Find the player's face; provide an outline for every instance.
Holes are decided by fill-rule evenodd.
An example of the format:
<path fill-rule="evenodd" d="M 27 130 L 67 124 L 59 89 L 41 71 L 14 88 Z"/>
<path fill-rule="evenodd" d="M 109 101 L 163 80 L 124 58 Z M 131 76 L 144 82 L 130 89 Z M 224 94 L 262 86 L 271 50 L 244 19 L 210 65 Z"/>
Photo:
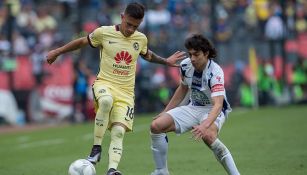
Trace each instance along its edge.
<path fill-rule="evenodd" d="M 126 14 L 122 14 L 121 17 L 122 21 L 121 26 L 121 31 L 125 37 L 128 37 L 132 35 L 137 29 L 141 23 L 142 21 L 142 19 L 136 19 Z"/>
<path fill-rule="evenodd" d="M 190 56 L 190 59 L 193 66 L 197 71 L 203 71 L 203 70 L 207 63 L 208 59 L 208 54 L 204 54 L 203 51 L 197 51 L 193 49 L 189 50 L 188 52 Z"/>

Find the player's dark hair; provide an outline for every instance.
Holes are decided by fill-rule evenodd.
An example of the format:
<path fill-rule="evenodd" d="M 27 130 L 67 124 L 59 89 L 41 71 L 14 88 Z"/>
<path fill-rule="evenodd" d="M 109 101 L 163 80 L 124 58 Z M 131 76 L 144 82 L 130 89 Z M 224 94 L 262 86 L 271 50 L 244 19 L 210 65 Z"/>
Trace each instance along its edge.
<path fill-rule="evenodd" d="M 126 14 L 136 19 L 142 19 L 144 16 L 145 7 L 141 4 L 136 2 L 131 2 L 133 3 L 129 3 L 126 8 L 125 10 L 125 14 Z"/>
<path fill-rule="evenodd" d="M 208 50 L 209 52 L 208 58 L 216 58 L 217 54 L 216 50 L 213 46 L 209 40 L 202 35 L 198 34 L 195 34 L 185 40 L 185 45 L 186 49 L 190 50 L 193 49 L 196 51 L 203 51 L 204 55 Z"/>

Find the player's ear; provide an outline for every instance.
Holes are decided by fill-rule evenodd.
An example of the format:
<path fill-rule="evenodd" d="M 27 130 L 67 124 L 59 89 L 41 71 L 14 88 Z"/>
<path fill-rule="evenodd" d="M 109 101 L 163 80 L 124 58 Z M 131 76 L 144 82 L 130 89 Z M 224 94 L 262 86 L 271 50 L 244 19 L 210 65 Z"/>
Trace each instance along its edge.
<path fill-rule="evenodd" d="M 121 20 L 123 20 L 124 17 L 124 13 L 121 13 L 120 16 L 121 16 Z"/>
<path fill-rule="evenodd" d="M 209 56 L 209 51 L 208 51 L 204 53 L 204 56 L 207 57 Z"/>

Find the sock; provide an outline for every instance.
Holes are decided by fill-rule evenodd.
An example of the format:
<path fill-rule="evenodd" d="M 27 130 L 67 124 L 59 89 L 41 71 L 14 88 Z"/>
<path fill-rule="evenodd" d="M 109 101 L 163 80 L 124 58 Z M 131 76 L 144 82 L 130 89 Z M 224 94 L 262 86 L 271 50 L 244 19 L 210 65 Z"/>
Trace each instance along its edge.
<path fill-rule="evenodd" d="M 123 147 L 123 140 L 125 132 L 125 130 L 122 126 L 114 125 L 111 130 L 111 141 L 109 149 L 109 169 L 112 168 L 117 169 L 119 163 L 122 155 Z"/>
<path fill-rule="evenodd" d="M 156 168 L 157 169 L 167 169 L 167 161 L 168 143 L 168 139 L 165 133 L 157 134 L 155 134 L 151 133 L 151 137 L 152 143 L 151 147 L 154 160 Z"/>
<path fill-rule="evenodd" d="M 210 146 L 211 149 L 215 155 L 215 156 L 217 159 L 222 165 L 229 175 L 240 175 L 240 174 L 237 168 L 230 152 L 224 144 L 218 139 L 216 139 Z"/>
<path fill-rule="evenodd" d="M 95 122 L 94 129 L 94 145 L 101 145 L 105 132 L 108 127 L 109 117 L 111 109 L 113 104 L 113 100 L 111 96 L 101 96 L 103 97 L 99 98 L 99 106 L 97 111 L 96 112 Z"/>

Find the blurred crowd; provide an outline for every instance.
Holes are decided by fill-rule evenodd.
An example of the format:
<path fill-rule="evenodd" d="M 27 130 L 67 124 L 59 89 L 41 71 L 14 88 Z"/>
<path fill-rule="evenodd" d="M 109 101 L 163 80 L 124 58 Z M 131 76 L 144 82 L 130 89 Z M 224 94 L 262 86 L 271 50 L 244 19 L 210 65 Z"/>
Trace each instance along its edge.
<path fill-rule="evenodd" d="M 253 107 L 267 105 L 280 105 L 307 102 L 307 1 L 301 0 L 139 0 L 147 9 L 145 18 L 139 29 L 147 35 L 150 49 L 163 56 L 167 56 L 177 50 L 184 50 L 184 39 L 194 33 L 201 33 L 208 37 L 214 44 L 218 51 L 217 61 L 221 64 L 225 72 L 225 83 L 232 106 Z M 53 66 L 48 66 L 45 61 L 45 56 L 48 50 L 60 46 L 74 38 L 85 36 L 101 25 L 111 25 L 120 23 L 120 16 L 129 0 L 54 0 L 50 1 L 38 0 L 1 0 L 0 6 L 0 123 L 23 124 L 29 122 L 50 122 L 68 120 L 75 122 L 85 121 L 93 118 L 94 114 L 92 102 L 91 85 L 99 68 L 99 50 L 87 48 L 65 55 Z M 180 81 L 179 70 L 175 68 L 169 68 L 149 63 L 139 58 L 136 82 L 136 112 L 156 112 L 162 109 L 168 101 Z"/>

